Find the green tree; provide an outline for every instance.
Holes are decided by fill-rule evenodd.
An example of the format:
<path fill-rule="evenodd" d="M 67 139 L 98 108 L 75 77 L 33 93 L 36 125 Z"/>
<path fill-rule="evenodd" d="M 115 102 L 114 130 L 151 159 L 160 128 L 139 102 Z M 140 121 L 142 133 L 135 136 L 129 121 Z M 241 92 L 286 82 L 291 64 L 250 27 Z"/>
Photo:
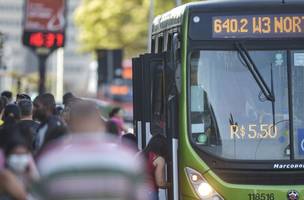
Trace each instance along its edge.
<path fill-rule="evenodd" d="M 80 31 L 78 38 L 81 44 L 82 48 L 81 50 L 87 52 L 93 52 L 97 49 L 108 48 L 106 49 L 122 48 L 126 51 L 126 57 L 130 57 L 146 50 L 149 8 L 149 0 L 82 0 L 82 4 L 77 9 L 74 14 L 75 24 L 79 27 Z M 174 0 L 155 0 L 155 13 L 158 14 L 170 9 L 174 7 Z"/>

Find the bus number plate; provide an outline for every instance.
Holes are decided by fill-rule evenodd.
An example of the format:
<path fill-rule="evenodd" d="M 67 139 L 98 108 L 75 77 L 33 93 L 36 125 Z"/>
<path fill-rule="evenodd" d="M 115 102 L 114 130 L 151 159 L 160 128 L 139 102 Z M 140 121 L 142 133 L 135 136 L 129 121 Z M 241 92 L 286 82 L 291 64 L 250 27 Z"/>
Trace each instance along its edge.
<path fill-rule="evenodd" d="M 248 199 L 251 200 L 275 200 L 275 198 L 274 193 L 249 193 L 248 195 Z"/>

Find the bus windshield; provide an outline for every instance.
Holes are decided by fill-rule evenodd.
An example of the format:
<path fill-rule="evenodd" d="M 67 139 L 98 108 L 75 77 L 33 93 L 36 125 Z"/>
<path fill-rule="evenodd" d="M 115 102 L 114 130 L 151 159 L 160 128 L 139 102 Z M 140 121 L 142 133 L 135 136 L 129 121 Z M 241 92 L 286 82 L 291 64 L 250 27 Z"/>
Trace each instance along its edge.
<path fill-rule="evenodd" d="M 220 50 L 203 50 L 193 52 L 191 56 L 190 65 L 190 128 L 191 139 L 193 143 L 202 150 L 219 157 L 228 159 L 245 160 L 290 160 L 289 123 L 289 119 L 293 119 L 294 129 L 295 159 L 304 159 L 304 110 L 298 109 L 303 107 L 304 97 L 304 85 L 303 81 L 304 77 L 304 52 L 292 52 L 293 61 L 292 64 L 293 89 L 292 93 L 293 97 L 294 116 L 292 118 L 289 116 L 288 89 L 287 50 L 249 50 L 248 53 L 254 62 L 265 84 L 271 88 L 271 92 L 274 97 L 275 101 L 269 101 L 250 72 L 239 51 L 235 50 L 224 51 Z M 303 149 L 301 149 L 301 143 L 303 143 Z"/>

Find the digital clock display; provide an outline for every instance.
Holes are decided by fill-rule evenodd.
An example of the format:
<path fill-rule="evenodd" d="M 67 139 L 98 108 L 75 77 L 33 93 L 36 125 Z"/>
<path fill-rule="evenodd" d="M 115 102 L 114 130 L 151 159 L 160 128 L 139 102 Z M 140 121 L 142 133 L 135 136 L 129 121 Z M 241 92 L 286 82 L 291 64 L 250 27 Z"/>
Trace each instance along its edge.
<path fill-rule="evenodd" d="M 55 32 L 46 32 L 48 33 L 40 32 L 25 32 L 23 38 L 23 44 L 24 44 L 33 48 L 40 48 L 42 47 L 50 49 L 56 49 L 64 46 L 65 35 L 61 32 L 53 33 Z"/>
<path fill-rule="evenodd" d="M 216 16 L 212 17 L 212 38 L 216 39 L 235 38 L 304 38 L 304 14 L 280 14 L 276 15 L 253 15 L 231 16 Z"/>

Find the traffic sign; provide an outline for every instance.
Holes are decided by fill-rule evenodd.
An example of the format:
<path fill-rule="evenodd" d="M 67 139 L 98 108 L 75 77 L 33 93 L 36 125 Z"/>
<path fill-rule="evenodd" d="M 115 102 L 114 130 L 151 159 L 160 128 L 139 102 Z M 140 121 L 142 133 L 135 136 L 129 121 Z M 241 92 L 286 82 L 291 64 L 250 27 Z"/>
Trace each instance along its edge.
<path fill-rule="evenodd" d="M 66 16 L 66 0 L 26 0 L 24 8 L 25 8 L 24 17 L 23 36 L 22 40 L 24 45 L 27 46 L 34 51 L 34 53 L 38 56 L 40 81 L 39 82 L 39 94 L 45 93 L 46 66 L 46 62 L 47 58 L 51 52 L 59 48 L 64 47 L 65 38 Z"/>
<path fill-rule="evenodd" d="M 42 52 L 49 54 L 56 49 L 64 46 L 65 38 L 65 31 L 66 21 L 65 17 L 66 7 L 65 0 L 26 0 L 25 10 L 24 17 L 23 40 L 24 45 L 29 47 L 35 51 L 35 53 L 39 54 Z M 42 48 L 49 50 L 47 51 L 38 51 Z"/>

